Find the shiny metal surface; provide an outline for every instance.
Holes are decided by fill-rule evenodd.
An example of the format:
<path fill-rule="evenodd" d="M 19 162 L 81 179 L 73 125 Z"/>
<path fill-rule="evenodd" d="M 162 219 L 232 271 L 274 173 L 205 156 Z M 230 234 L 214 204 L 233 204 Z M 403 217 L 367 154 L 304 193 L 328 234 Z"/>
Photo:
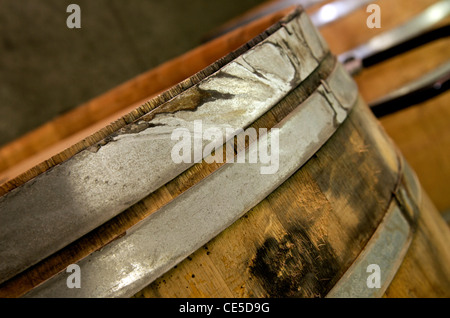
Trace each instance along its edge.
<path fill-rule="evenodd" d="M 319 28 L 323 26 L 331 23 L 338 20 L 343 17 L 344 17 L 358 9 L 371 3 L 377 2 L 374 0 L 337 0 L 332 2 L 331 2 L 324 5 L 317 11 L 310 15 L 312 21 L 315 26 Z"/>
<path fill-rule="evenodd" d="M 253 14 L 252 14 L 244 19 L 240 20 L 237 24 L 233 25 L 232 28 L 224 30 L 221 34 L 225 33 L 233 29 L 246 24 L 250 22 L 258 19 L 266 15 L 282 10 L 291 6 L 295 6 L 300 5 L 305 9 L 325 1 L 326 0 L 281 0 L 273 3 L 267 6 Z"/>
<path fill-rule="evenodd" d="M 90 255 L 78 263 L 81 269 L 82 281 L 80 289 L 68 289 L 66 283 L 67 273 L 63 272 L 29 292 L 25 297 L 126 297 L 132 295 L 146 286 L 217 235 L 267 196 L 304 164 L 329 138 L 346 118 L 357 99 L 358 93 L 356 85 L 339 63 L 333 72 L 315 92 L 277 125 L 279 137 L 279 170 L 273 174 L 260 174 L 261 163 L 228 163 L 157 211 L 128 232 L 126 236 L 116 240 L 102 249 Z M 267 134 L 251 144 L 245 152 L 246 157 L 258 149 L 258 144 L 265 141 L 272 145 L 273 127 Z"/>
<path fill-rule="evenodd" d="M 310 17 L 316 27 L 320 27 L 333 22 L 349 14 L 363 6 L 378 1 L 376 0 L 336 0 L 327 4 L 326 4 L 317 11 L 311 14 Z M 207 37 L 207 41 L 218 37 L 224 34 L 262 17 L 268 15 L 295 5 L 299 5 L 306 9 L 316 4 L 320 4 L 326 0 L 280 0 L 282 1 L 277 1 L 270 5 L 254 13 L 247 16 L 233 24 L 214 33 Z"/>
<path fill-rule="evenodd" d="M 383 33 L 373 38 L 368 42 L 338 56 L 340 62 L 346 65 L 346 67 L 350 73 L 355 73 L 361 69 L 363 60 L 380 52 L 384 51 L 425 32 L 431 28 L 440 21 L 449 16 L 450 12 L 450 0 L 442 0 L 429 7 L 410 21 L 398 27 Z"/>
<path fill-rule="evenodd" d="M 228 26 L 221 28 L 217 31 L 215 31 L 205 37 L 204 41 L 206 42 L 213 39 L 221 36 L 229 32 L 256 20 L 273 13 L 280 11 L 289 7 L 299 5 L 306 9 L 311 6 L 326 1 L 324 0 L 280 0 L 272 3 L 260 9 L 253 13 L 246 15 L 242 18 Z"/>

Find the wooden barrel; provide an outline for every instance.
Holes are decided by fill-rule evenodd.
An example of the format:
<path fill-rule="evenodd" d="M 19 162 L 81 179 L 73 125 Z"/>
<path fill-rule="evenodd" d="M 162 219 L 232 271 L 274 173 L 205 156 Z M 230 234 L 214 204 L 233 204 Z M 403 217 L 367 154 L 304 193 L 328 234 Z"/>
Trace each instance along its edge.
<path fill-rule="evenodd" d="M 355 83 L 336 60 L 306 14 L 300 9 L 290 9 L 251 24 L 186 55 L 182 58 L 118 88 L 119 103 L 131 105 L 132 94 L 152 94 L 143 89 L 149 82 L 181 66 L 201 71 L 80 142 L 20 175 L 11 174 L 1 188 L 0 207 L 0 231 L 1 277 L 0 296 L 7 297 L 289 297 L 448 296 L 450 292 L 448 229 L 423 191 L 416 177 L 360 96 Z M 81 288 L 68 288 L 66 267 L 76 263 L 81 271 Z M 84 106 L 59 121 L 68 125 L 89 108 Z M 80 129 L 72 127 L 60 136 L 71 136 Z M 110 102 L 116 93 L 110 92 L 101 102 Z M 34 135 L 40 138 L 46 134 L 42 128 Z M 210 60 L 224 56 L 219 60 L 208 66 Z M 50 156 L 48 148 L 42 156 Z"/>

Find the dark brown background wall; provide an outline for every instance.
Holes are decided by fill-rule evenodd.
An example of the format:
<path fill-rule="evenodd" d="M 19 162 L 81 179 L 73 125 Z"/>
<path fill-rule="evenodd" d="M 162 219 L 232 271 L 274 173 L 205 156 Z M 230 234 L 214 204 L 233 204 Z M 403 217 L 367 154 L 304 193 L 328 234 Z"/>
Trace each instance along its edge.
<path fill-rule="evenodd" d="M 7 143 L 60 114 L 171 58 L 175 57 L 200 44 L 203 36 L 211 30 L 263 1 L 259 0 L 174 0 L 166 1 L 142 0 L 0 0 L 0 145 Z M 78 4 L 81 8 L 81 29 L 67 29 L 66 20 L 70 13 L 65 12 L 70 3 Z"/>

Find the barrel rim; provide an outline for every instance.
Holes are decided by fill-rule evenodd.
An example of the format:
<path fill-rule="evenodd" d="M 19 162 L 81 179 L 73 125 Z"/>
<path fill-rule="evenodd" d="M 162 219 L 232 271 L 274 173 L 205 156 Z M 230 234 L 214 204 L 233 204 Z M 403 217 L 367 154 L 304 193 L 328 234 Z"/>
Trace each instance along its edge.
<path fill-rule="evenodd" d="M 300 16 L 304 11 L 301 6 L 297 6 L 275 23 L 270 26 L 264 31 L 246 42 L 236 49 L 228 53 L 224 56 L 213 63 L 149 100 L 147 102 L 86 138 L 80 141 L 24 172 L 0 184 L 0 198 L 29 182 L 36 177 L 58 165 L 68 160 L 77 154 L 108 139 L 110 135 L 137 122 L 148 113 L 160 107 L 185 91 L 206 79 L 210 76 L 218 71 L 241 55 L 247 52 L 266 39 L 280 29 L 287 23 Z M 197 47 L 190 51 L 191 52 L 199 48 Z"/>

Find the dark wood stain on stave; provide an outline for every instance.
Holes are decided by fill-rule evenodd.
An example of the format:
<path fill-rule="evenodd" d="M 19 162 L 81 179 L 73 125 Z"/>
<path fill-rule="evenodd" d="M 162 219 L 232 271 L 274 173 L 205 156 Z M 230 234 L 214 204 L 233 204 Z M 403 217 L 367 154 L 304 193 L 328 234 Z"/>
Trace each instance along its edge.
<path fill-rule="evenodd" d="M 360 115 L 352 111 L 351 115 L 322 148 L 330 155 L 324 156 L 319 153 L 311 159 L 308 165 L 311 169 L 313 178 L 317 181 L 319 186 L 324 193 L 329 191 L 336 197 L 345 196 L 348 205 L 355 211 L 360 211 L 360 221 L 356 227 L 348 232 L 353 242 L 359 241 L 362 247 L 381 221 L 387 209 L 392 198 L 392 192 L 397 182 L 396 178 L 385 164 L 381 155 L 377 153 L 373 147 L 373 143 L 360 128 L 354 125 L 352 118 Z M 358 135 L 359 143 L 355 144 L 351 142 L 341 142 L 345 140 L 351 140 L 351 135 L 355 130 Z M 346 174 L 352 179 L 351 183 L 342 176 Z M 361 151 L 355 151 L 355 147 L 361 147 Z"/>
<path fill-rule="evenodd" d="M 317 245 L 312 241 L 308 233 L 305 229 L 299 227 L 291 230 L 279 240 L 273 237 L 267 238 L 263 244 L 258 248 L 249 268 L 250 274 L 258 279 L 266 292 L 268 297 L 274 298 L 323 297 L 328 293 L 334 283 L 334 279 L 339 269 L 337 258 L 332 248 L 325 241 Z"/>

